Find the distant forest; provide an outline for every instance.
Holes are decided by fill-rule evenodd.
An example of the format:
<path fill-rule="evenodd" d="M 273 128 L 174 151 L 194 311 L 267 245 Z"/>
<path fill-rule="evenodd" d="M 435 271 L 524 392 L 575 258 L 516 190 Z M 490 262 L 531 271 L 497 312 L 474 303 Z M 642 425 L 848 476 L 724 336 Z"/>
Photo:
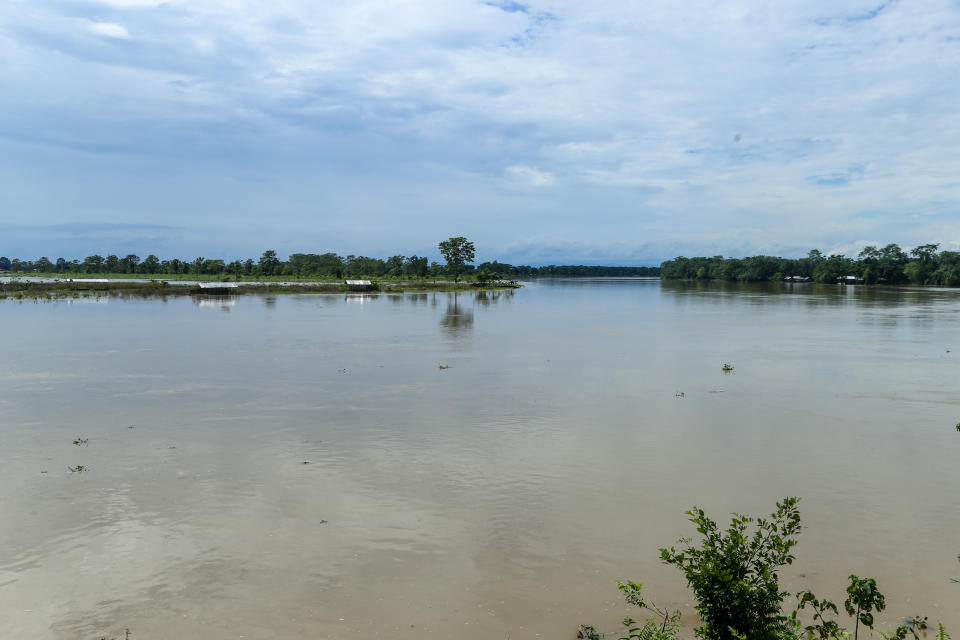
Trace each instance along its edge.
<path fill-rule="evenodd" d="M 938 250 L 940 244 L 924 244 L 906 252 L 894 243 L 881 248 L 867 246 L 854 258 L 838 255 L 825 255 L 818 250 L 811 250 L 805 258 L 791 259 L 768 256 L 756 256 L 739 259 L 720 256 L 687 258 L 679 257 L 661 264 L 661 279 L 719 280 L 748 282 L 808 278 L 814 282 L 831 283 L 842 281 L 861 281 L 868 284 L 877 283 L 900 284 L 906 283 L 951 286 L 960 286 L 960 252 Z"/>
<path fill-rule="evenodd" d="M 50 274 L 68 277 L 72 274 L 114 274 L 231 276 L 235 278 L 282 277 L 312 277 L 339 278 L 362 276 L 376 278 L 430 278 L 448 276 L 447 267 L 425 257 L 397 255 L 384 259 L 350 255 L 343 257 L 334 253 L 314 254 L 292 253 L 286 261 L 279 259 L 275 251 L 267 250 L 256 260 L 251 258 L 227 262 L 222 259 L 161 259 L 152 254 L 142 259 L 136 255 L 90 255 L 81 260 L 60 258 L 52 260 L 44 256 L 33 261 L 0 257 L 0 273 Z M 517 279 L 548 277 L 660 276 L 660 267 L 585 266 L 581 265 L 519 266 L 493 261 L 475 265 L 464 265 L 460 272 L 470 275 L 485 272 L 493 277 Z"/>

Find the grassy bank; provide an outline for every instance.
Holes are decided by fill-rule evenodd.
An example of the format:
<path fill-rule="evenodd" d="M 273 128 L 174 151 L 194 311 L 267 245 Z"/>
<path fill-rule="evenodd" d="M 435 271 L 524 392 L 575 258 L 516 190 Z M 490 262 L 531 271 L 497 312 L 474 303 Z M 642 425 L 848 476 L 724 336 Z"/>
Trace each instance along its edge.
<path fill-rule="evenodd" d="M 250 282 L 265 283 L 292 282 L 315 283 L 340 283 L 345 279 L 365 279 L 383 282 L 405 283 L 411 281 L 410 277 L 355 275 L 340 277 L 315 275 L 307 276 L 287 275 L 233 276 L 226 274 L 206 274 L 184 273 L 177 274 L 161 273 L 152 274 L 136 273 L 73 273 L 49 272 L 9 273 L 0 271 L 0 276 L 59 279 L 60 280 L 118 279 L 150 281 L 154 280 L 171 282 L 186 281 L 209 282 Z M 453 278 L 444 275 L 430 276 L 430 281 L 440 281 L 453 283 Z"/>
<path fill-rule="evenodd" d="M 98 282 L 81 279 L 69 281 L 42 282 L 19 280 L 0 283 L 0 298 L 57 298 L 88 297 L 92 295 L 137 296 L 185 296 L 205 293 L 202 289 L 187 285 L 171 284 L 164 280 L 146 280 L 142 282 Z M 274 294 L 351 293 L 355 290 L 345 284 L 326 282 L 304 282 L 300 284 L 279 284 L 290 280 L 279 280 L 275 282 L 265 282 L 254 284 L 241 284 L 229 290 L 229 295 Z M 454 292 L 515 288 L 521 286 L 511 282 L 499 282 L 481 289 L 472 283 L 441 281 L 399 282 L 375 282 L 369 293 L 442 292 Z"/>

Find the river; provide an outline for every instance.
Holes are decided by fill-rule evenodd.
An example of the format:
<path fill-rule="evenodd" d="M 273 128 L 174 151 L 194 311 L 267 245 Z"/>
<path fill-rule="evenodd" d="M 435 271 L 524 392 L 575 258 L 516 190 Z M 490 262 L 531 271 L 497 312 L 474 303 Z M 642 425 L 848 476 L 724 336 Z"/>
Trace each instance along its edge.
<path fill-rule="evenodd" d="M 538 281 L 516 291 L 458 294 L 249 296 L 236 298 L 88 298 L 54 301 L 2 300 L 0 342 L 0 637 L 39 640 L 121 637 L 128 627 L 134 640 L 260 638 L 531 640 L 573 638 L 578 623 L 615 633 L 623 615 L 643 616 L 623 605 L 614 580 L 636 579 L 653 601 L 692 613 L 692 600 L 677 569 L 660 564 L 658 549 L 694 532 L 683 511 L 697 504 L 723 523 L 730 512 L 769 515 L 779 497 L 799 495 L 804 530 L 782 583 L 842 602 L 848 574 L 874 577 L 887 597 L 885 624 L 918 612 L 960 634 L 960 539 L 960 290 L 775 284 L 744 286 L 594 279 Z"/>

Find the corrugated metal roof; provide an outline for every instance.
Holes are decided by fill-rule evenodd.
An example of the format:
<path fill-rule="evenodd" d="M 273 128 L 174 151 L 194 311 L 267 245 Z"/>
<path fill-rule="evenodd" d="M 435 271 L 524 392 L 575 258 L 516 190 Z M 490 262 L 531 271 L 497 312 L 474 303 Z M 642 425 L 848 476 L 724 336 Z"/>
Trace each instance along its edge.
<path fill-rule="evenodd" d="M 372 284 L 370 280 L 345 280 L 346 284 L 352 286 L 369 286 Z"/>

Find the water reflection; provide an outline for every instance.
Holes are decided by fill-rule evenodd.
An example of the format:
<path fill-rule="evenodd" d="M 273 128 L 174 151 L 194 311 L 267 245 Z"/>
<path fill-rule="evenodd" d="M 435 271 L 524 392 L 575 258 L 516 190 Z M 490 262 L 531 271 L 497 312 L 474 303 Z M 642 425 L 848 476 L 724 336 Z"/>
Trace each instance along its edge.
<path fill-rule="evenodd" d="M 701 281 L 666 281 L 660 285 L 661 295 L 670 300 L 671 305 L 694 308 L 713 312 L 722 308 L 733 313 L 737 308 L 752 307 L 756 320 L 776 309 L 791 308 L 798 316 L 810 313 L 819 314 L 831 309 L 847 308 L 853 315 L 843 316 L 853 323 L 861 326 L 895 327 L 906 324 L 927 329 L 933 328 L 940 317 L 957 312 L 958 289 L 871 285 L 847 285 L 808 283 L 748 283 Z"/>
<path fill-rule="evenodd" d="M 448 295 L 447 305 L 446 309 L 441 319 L 441 326 L 447 334 L 453 337 L 461 337 L 469 335 L 472 331 L 474 323 L 474 311 L 467 301 L 461 302 L 459 293 L 454 293 Z M 472 298 L 472 296 L 465 296 L 467 299 Z"/>
<path fill-rule="evenodd" d="M 508 290 L 481 291 L 477 292 L 475 298 L 478 304 L 482 306 L 488 306 L 491 304 L 496 304 L 502 300 L 507 301 L 512 300 L 515 291 L 511 289 Z"/>
<path fill-rule="evenodd" d="M 198 308 L 214 308 L 229 312 L 232 308 L 237 306 L 238 302 L 238 296 L 222 295 L 196 295 L 192 297 Z"/>

